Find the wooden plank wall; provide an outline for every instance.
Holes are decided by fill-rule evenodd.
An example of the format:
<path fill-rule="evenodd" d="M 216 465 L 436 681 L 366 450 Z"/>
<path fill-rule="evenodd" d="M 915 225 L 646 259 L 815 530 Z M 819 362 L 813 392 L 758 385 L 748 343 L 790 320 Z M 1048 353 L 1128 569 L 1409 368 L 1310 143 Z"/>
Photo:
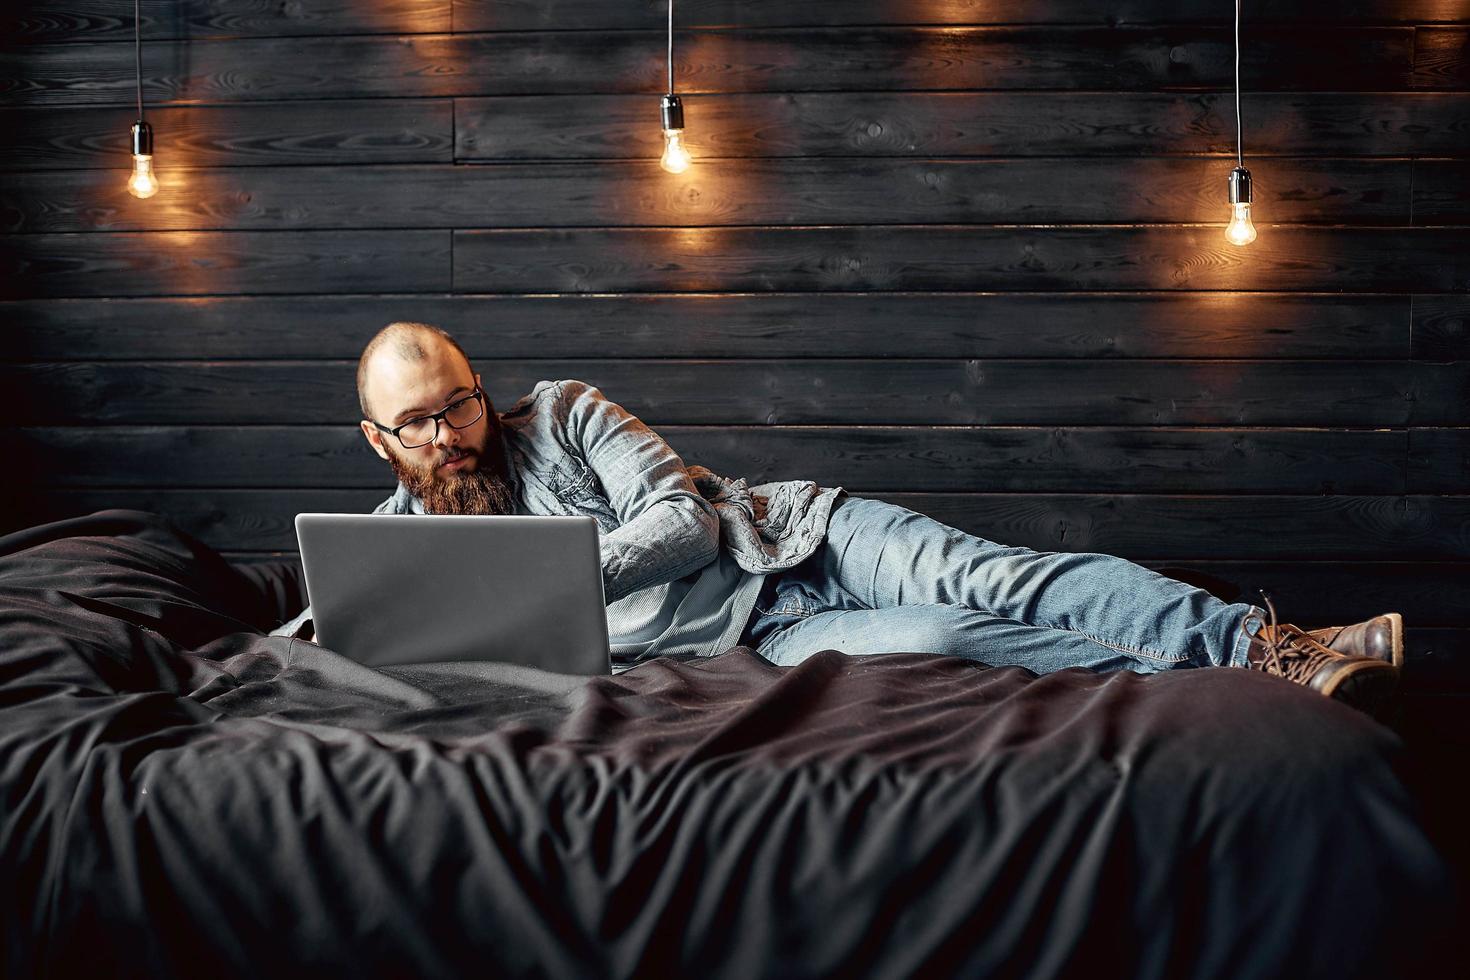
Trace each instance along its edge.
<path fill-rule="evenodd" d="M 132 12 L 124 2 L 19 0 L 0 11 L 0 389 L 8 392 L 9 527 L 110 505 L 161 510 L 231 554 L 292 549 L 291 517 L 301 509 L 366 510 L 392 482 L 356 434 L 352 363 L 369 334 L 394 317 L 438 321 L 461 336 L 503 409 L 541 378 L 582 377 L 658 427 L 688 460 L 753 480 L 802 477 L 897 501 L 991 538 L 1051 550 L 1102 550 L 1208 577 L 1223 594 L 1265 586 L 1291 620 L 1312 626 L 1397 607 L 1412 625 L 1409 684 L 1424 693 L 1470 688 L 1470 3 L 1437 0 L 1245 3 L 1245 145 L 1257 185 L 1258 243 L 1242 251 L 1222 239 L 1234 145 L 1229 1 L 684 0 L 678 4 L 677 75 L 696 164 L 679 178 L 657 168 L 664 6 L 650 0 L 308 0 L 292 4 L 144 0 L 144 80 L 163 191 L 142 203 L 124 192 L 133 89 Z"/>

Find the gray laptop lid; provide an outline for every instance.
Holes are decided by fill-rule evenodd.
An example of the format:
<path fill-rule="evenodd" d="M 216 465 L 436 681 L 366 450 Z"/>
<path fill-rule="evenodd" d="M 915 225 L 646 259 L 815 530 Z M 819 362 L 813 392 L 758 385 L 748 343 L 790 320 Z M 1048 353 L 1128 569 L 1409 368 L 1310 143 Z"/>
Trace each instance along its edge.
<path fill-rule="evenodd" d="M 511 662 L 563 673 L 608 674 L 610 662 L 597 524 L 589 517 L 300 514 L 295 522 L 318 643 L 368 666 L 426 662 L 480 660 Z"/>

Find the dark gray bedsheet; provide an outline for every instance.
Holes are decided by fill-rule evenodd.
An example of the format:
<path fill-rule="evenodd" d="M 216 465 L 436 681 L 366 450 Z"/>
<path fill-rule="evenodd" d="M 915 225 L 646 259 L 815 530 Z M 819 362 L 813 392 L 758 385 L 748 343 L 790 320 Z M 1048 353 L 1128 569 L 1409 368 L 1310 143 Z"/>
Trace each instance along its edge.
<path fill-rule="evenodd" d="M 834 651 L 782 670 L 739 648 L 701 663 L 649 662 L 615 678 L 572 679 L 521 668 L 453 664 L 373 672 L 310 644 L 263 636 L 288 589 L 240 571 L 153 516 L 114 511 L 0 537 L 0 894 L 6 975 L 96 973 L 112 976 L 417 975 L 832 977 L 849 975 L 1329 977 L 1415 975 L 1438 949 L 1450 911 L 1449 880 L 1395 768 L 1402 745 L 1389 729 L 1290 684 L 1239 670 L 1101 676 L 1078 670 L 1043 676 L 912 653 L 852 659 Z"/>

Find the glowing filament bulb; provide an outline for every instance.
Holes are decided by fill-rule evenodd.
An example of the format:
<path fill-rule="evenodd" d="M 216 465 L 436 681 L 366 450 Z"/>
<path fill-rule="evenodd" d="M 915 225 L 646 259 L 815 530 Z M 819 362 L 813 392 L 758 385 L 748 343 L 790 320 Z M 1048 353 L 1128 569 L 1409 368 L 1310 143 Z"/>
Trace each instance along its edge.
<path fill-rule="evenodd" d="M 675 174 L 682 173 L 688 169 L 691 159 L 687 149 L 682 143 L 682 130 L 674 129 L 665 129 L 663 133 L 665 141 L 665 147 L 660 162 L 661 167 L 667 172 Z"/>
<path fill-rule="evenodd" d="M 1251 219 L 1251 204 L 1246 202 L 1232 204 L 1232 216 L 1226 229 L 1227 240 L 1234 245 L 1241 246 L 1247 245 L 1256 240 L 1257 234 Z"/>
<path fill-rule="evenodd" d="M 132 127 L 132 149 L 133 169 L 127 185 L 130 193 L 137 198 L 144 199 L 151 197 L 158 191 L 159 185 L 153 170 L 153 138 L 151 126 L 141 120 Z"/>
<path fill-rule="evenodd" d="M 151 155 L 134 155 L 133 160 L 133 170 L 127 184 L 129 192 L 134 196 L 141 199 L 145 199 L 154 195 L 158 189 L 158 182 L 154 175 Z"/>
<path fill-rule="evenodd" d="M 676 174 L 683 173 L 690 165 L 691 157 L 682 139 L 684 130 L 684 119 L 681 98 L 677 95 L 670 93 L 663 97 L 661 105 L 661 115 L 662 129 L 665 145 L 660 164 L 665 171 Z"/>

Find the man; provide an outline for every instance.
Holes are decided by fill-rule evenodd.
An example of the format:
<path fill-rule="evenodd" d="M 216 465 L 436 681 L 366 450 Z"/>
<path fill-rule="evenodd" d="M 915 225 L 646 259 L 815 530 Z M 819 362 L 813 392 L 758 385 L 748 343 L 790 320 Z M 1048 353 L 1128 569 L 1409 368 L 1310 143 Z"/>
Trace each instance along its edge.
<path fill-rule="evenodd" d="M 1371 711 L 1393 694 L 1402 660 L 1402 619 L 1396 613 L 1309 634 L 1249 604 L 1232 604 L 1115 556 L 1080 553 L 1045 553 L 988 542 L 897 506 L 796 480 L 751 487 L 684 463 L 656 433 L 595 389 L 578 381 L 542 382 L 503 415 L 497 415 L 462 349 L 447 333 L 428 324 L 392 323 L 370 340 L 359 361 L 357 380 L 364 437 L 399 479 L 399 488 L 374 513 L 413 513 L 590 515 L 597 520 L 613 659 L 625 663 L 660 655 L 710 655 L 743 643 L 778 665 L 795 664 L 823 648 L 858 654 L 903 651 L 946 654 L 1044 672 L 1070 667 L 1148 672 L 1179 667 L 1230 666 L 1262 670 Z M 304 631 L 309 611 L 277 632 Z"/>

